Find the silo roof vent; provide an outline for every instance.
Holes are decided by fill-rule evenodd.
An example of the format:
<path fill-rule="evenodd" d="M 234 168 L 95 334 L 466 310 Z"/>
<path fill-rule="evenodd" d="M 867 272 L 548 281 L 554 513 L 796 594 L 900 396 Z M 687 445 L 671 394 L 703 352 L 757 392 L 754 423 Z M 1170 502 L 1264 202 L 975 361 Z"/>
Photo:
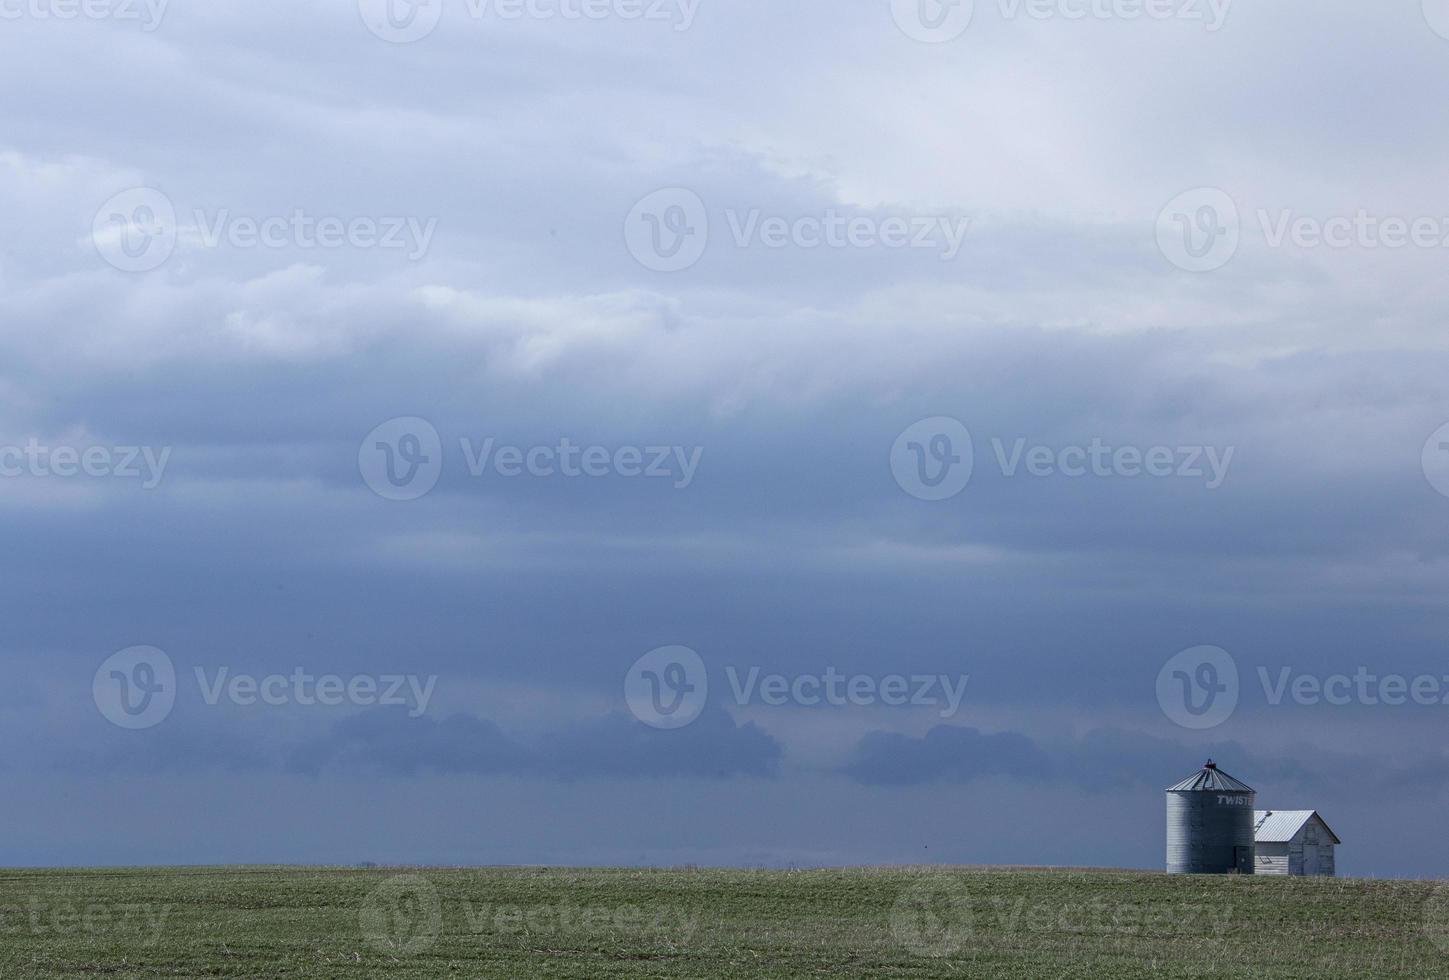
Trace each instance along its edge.
<path fill-rule="evenodd" d="M 1189 792 L 1193 791 L 1212 792 L 1237 792 L 1256 793 L 1253 788 L 1223 771 L 1210 759 L 1200 770 L 1181 782 L 1168 788 L 1167 792 Z"/>

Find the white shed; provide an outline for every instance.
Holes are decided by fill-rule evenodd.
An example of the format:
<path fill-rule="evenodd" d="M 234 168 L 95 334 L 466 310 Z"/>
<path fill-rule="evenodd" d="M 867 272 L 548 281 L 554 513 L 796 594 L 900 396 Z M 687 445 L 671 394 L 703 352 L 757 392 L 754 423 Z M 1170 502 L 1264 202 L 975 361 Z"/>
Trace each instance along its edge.
<path fill-rule="evenodd" d="M 1303 876 L 1335 876 L 1335 845 L 1342 843 L 1316 810 L 1276 811 L 1255 811 L 1256 874 Z"/>

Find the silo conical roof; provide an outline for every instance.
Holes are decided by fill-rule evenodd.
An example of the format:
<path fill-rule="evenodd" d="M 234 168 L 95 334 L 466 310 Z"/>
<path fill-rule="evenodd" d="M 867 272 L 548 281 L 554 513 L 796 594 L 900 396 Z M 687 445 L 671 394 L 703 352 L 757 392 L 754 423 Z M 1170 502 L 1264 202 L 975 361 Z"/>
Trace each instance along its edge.
<path fill-rule="evenodd" d="M 1218 768 L 1210 759 L 1200 770 L 1181 782 L 1168 788 L 1167 792 L 1190 792 L 1194 791 L 1211 792 L 1239 792 L 1256 793 L 1254 789 Z"/>

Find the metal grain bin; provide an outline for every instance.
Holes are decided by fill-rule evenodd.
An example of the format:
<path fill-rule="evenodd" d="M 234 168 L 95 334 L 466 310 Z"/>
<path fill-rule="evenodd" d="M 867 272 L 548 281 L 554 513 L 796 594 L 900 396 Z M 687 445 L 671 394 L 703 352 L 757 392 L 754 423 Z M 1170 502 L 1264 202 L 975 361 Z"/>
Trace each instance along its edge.
<path fill-rule="evenodd" d="M 1210 759 L 1201 770 L 1166 791 L 1167 821 L 1167 872 L 1171 874 L 1221 874 L 1233 872 L 1252 874 L 1255 870 L 1254 789 L 1225 773 Z"/>

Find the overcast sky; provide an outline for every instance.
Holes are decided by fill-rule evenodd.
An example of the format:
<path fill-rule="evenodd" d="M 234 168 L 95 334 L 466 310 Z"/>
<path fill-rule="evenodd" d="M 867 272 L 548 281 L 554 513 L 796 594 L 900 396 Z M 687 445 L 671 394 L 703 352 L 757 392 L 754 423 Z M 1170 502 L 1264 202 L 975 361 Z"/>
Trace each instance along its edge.
<path fill-rule="evenodd" d="M 1318 809 L 1340 837 L 1341 874 L 1449 876 L 1442 817 L 1449 766 L 1449 276 L 1449 2 L 1174 0 L 767 2 L 760 0 L 170 0 L 96 0 L 79 14 L 63 0 L 0 0 L 0 666 L 0 734 L 8 788 L 0 864 L 295 862 L 830 864 L 933 861 L 1162 867 L 1164 790 L 1213 756 L 1272 809 Z"/>

